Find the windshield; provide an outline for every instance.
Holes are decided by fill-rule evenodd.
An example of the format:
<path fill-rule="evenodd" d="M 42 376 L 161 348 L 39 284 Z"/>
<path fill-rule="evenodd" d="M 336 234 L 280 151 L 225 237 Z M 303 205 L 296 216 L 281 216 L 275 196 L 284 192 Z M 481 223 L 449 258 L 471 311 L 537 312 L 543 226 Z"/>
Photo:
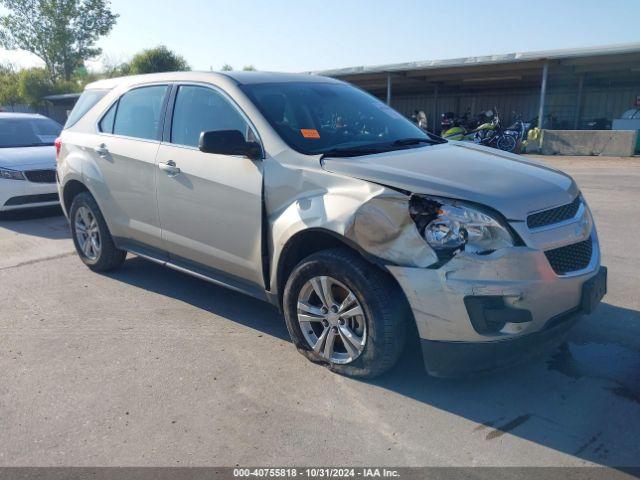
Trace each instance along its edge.
<path fill-rule="evenodd" d="M 422 146 L 426 143 L 439 143 L 400 114 L 374 97 L 352 86 L 336 83 L 293 82 L 281 83 L 248 84 L 240 86 L 262 113 L 270 124 L 290 147 L 304 154 L 337 154 L 341 152 L 348 152 L 355 155 Z"/>
<path fill-rule="evenodd" d="M 46 118 L 0 118 L 0 148 L 42 146 L 49 146 L 53 145 L 55 140 L 61 132 L 62 126 L 53 120 Z"/>

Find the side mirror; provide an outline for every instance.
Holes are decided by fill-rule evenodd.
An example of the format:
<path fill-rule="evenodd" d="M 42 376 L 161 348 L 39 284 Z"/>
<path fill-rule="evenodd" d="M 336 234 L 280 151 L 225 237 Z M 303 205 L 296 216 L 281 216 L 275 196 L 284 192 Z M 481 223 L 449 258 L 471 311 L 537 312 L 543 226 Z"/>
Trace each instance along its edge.
<path fill-rule="evenodd" d="M 257 142 L 247 142 L 242 133 L 238 130 L 217 130 L 215 131 L 208 131 L 200 133 L 199 144 L 199 150 L 205 153 L 210 153 L 226 155 L 240 155 L 245 156 L 252 160 L 256 160 L 262 158 L 262 150 L 260 146 Z"/>

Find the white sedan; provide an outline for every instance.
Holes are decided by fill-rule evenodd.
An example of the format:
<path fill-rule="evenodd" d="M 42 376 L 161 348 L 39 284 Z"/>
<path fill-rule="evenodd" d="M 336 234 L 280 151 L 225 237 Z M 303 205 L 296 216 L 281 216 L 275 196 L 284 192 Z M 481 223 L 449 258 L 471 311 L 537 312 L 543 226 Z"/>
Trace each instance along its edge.
<path fill-rule="evenodd" d="M 56 185 L 56 150 L 54 143 L 62 128 L 60 124 L 42 115 L 19 113 L 0 113 L 0 211 L 57 205 L 59 201 Z"/>

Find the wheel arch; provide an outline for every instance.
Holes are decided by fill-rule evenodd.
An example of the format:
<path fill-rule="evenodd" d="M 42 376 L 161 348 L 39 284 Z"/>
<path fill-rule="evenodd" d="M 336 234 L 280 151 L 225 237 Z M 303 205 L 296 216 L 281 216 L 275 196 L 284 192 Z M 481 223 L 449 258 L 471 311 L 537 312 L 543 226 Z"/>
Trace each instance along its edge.
<path fill-rule="evenodd" d="M 71 179 L 65 183 L 62 189 L 62 196 L 61 200 L 65 211 L 69 216 L 70 209 L 74 198 L 79 194 L 83 192 L 91 193 L 85 184 L 80 181 L 76 179 Z"/>
<path fill-rule="evenodd" d="M 276 283 L 278 304 L 281 308 L 284 287 L 291 272 L 300 261 L 316 252 L 333 248 L 345 248 L 360 255 L 367 261 L 390 277 L 395 284 L 400 288 L 395 279 L 384 267 L 383 262 L 365 251 L 351 240 L 333 231 L 323 228 L 309 228 L 296 233 L 287 240 L 279 256 L 276 268 Z"/>

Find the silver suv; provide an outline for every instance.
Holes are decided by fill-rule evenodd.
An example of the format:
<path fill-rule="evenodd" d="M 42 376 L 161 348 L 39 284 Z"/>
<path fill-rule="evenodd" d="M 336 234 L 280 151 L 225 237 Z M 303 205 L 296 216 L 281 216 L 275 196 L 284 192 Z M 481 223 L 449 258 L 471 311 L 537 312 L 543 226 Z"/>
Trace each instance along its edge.
<path fill-rule="evenodd" d="M 426 370 L 443 377 L 508 364 L 559 340 L 580 314 L 592 312 L 606 291 L 606 269 L 601 267 L 597 234 L 589 208 L 573 180 L 566 174 L 522 157 L 467 143 L 448 142 L 426 133 L 379 100 L 343 82 L 316 76 L 246 72 L 216 73 L 181 72 L 103 80 L 87 86 L 58 142 L 58 189 L 80 259 L 95 272 L 118 268 L 129 253 L 279 305 L 294 344 L 305 357 L 346 375 L 373 377 L 391 368 L 411 342 L 420 341 Z"/>

